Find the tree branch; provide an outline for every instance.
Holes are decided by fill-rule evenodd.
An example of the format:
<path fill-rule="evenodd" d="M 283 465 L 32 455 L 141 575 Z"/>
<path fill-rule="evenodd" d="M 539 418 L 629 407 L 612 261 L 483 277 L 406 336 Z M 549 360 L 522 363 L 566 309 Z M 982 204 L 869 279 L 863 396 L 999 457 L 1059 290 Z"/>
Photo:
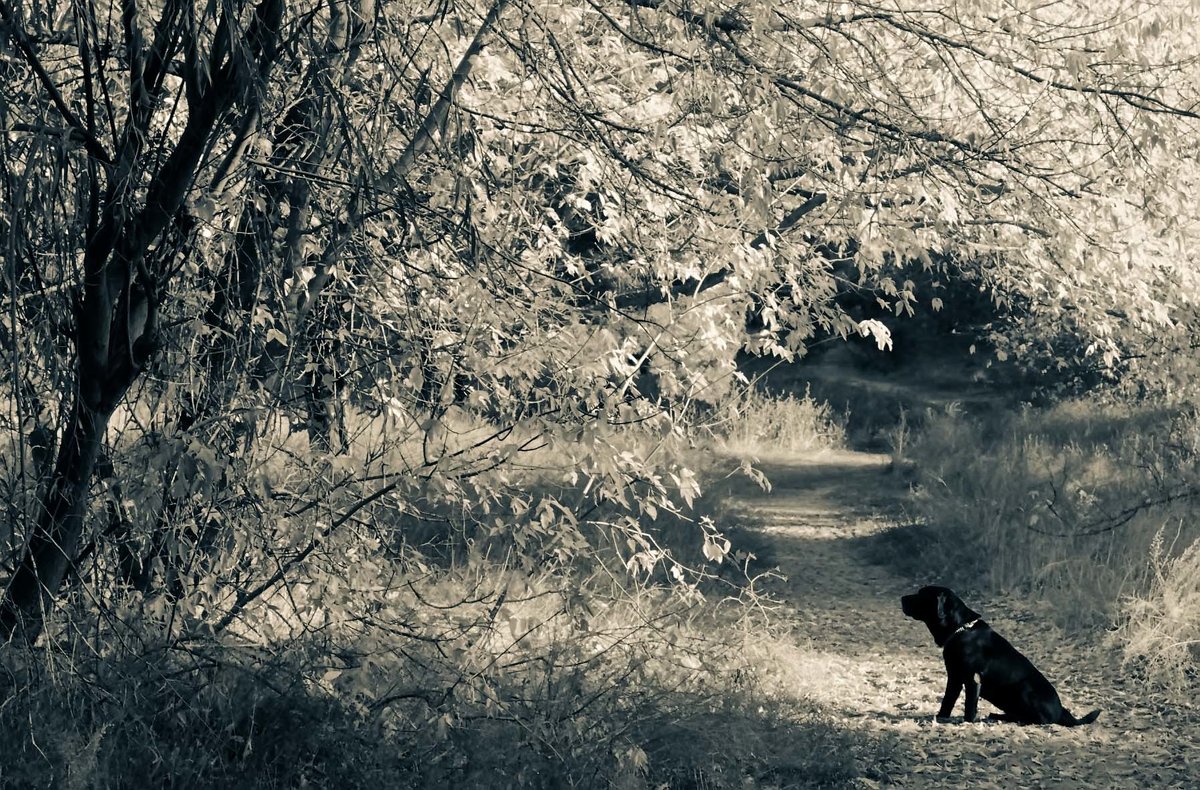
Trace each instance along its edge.
<path fill-rule="evenodd" d="M 299 552 L 286 562 L 280 564 L 279 568 L 267 579 L 249 591 L 238 594 L 233 605 L 212 627 L 214 632 L 221 631 L 228 627 L 249 605 L 285 578 L 290 571 L 303 562 L 336 530 L 355 516 L 359 511 L 396 489 L 403 481 L 397 480 L 383 486 L 355 503 L 343 514 L 317 533 Z"/>
<path fill-rule="evenodd" d="M 86 149 L 92 157 L 106 164 L 112 164 L 112 157 L 84 125 L 67 104 L 58 88 L 38 58 L 30 40 L 7 2 L 0 0 L 0 18 L 4 23 L 18 48 L 39 79 L 61 117 L 79 136 Z"/>
<path fill-rule="evenodd" d="M 683 296 L 693 296 L 710 289 L 726 281 L 734 271 L 728 267 L 700 278 L 691 278 L 652 289 L 646 289 L 619 295 L 615 301 L 617 307 L 623 309 L 646 308 L 654 304 Z M 787 213 L 774 229 L 761 231 L 747 243 L 751 249 L 760 249 L 796 226 L 800 220 L 826 203 L 828 199 L 827 193 L 818 193 Z"/>
<path fill-rule="evenodd" d="M 430 109 L 421 125 L 397 161 L 382 178 L 383 184 L 394 185 L 405 179 L 419 157 L 433 142 L 435 135 L 440 135 L 444 130 L 450 109 L 457 93 L 470 75 L 474 58 L 481 50 L 509 0 L 495 0 L 467 49 L 460 59 L 451 77 Z"/>
<path fill-rule="evenodd" d="M 958 40 L 923 26 L 919 27 L 906 20 L 901 20 L 890 14 L 878 14 L 873 18 L 898 30 L 928 41 L 934 41 L 948 48 L 964 50 L 980 58 L 1010 71 L 1032 82 L 1062 91 L 1116 98 L 1146 112 L 1170 114 L 1200 120 L 1200 114 L 1188 109 L 1170 105 L 1155 97 L 1135 91 L 1113 88 L 1092 87 L 1079 84 L 1075 85 L 1041 76 L 1030 70 L 1012 63 L 1011 59 L 998 56 L 970 43 Z"/>

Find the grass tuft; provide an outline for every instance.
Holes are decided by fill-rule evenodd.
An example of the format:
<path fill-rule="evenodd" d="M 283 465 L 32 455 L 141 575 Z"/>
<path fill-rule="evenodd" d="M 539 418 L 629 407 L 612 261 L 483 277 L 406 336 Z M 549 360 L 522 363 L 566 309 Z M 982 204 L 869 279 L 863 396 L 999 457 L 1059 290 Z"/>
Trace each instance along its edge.
<path fill-rule="evenodd" d="M 1164 542 L 1164 533 L 1160 530 L 1151 546 L 1152 581 L 1145 591 L 1132 593 L 1123 604 L 1126 617 L 1118 636 L 1124 643 L 1125 663 L 1143 669 L 1145 673 L 1176 692 L 1187 693 L 1188 687 L 1200 678 L 1200 549 L 1200 541 L 1194 541 L 1177 556 L 1172 556 L 1174 548 Z M 1183 530 L 1180 522 L 1176 535 Z"/>
<path fill-rule="evenodd" d="M 828 403 L 814 399 L 808 390 L 801 396 L 790 394 L 779 396 L 749 387 L 729 408 L 729 416 L 716 430 L 718 448 L 731 455 L 766 456 L 813 452 L 841 448 L 846 444 L 846 419 L 837 413 Z"/>

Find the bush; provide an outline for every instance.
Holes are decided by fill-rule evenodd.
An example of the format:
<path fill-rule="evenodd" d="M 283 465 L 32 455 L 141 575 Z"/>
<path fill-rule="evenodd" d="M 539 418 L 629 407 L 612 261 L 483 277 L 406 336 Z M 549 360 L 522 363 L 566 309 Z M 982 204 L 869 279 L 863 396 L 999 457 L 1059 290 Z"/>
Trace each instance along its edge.
<path fill-rule="evenodd" d="M 769 663 L 746 647 L 773 639 L 746 618 L 756 603 L 753 581 L 731 570 L 740 539 L 720 510 L 701 497 L 696 476 L 680 463 L 658 463 L 676 433 L 648 438 L 612 429 L 592 445 L 515 442 L 517 463 L 497 472 L 489 459 L 435 479 L 393 478 L 394 470 L 421 466 L 421 442 L 391 442 L 379 418 L 364 418 L 353 426 L 359 442 L 334 460 L 312 458 L 295 434 L 273 437 L 283 451 L 245 469 L 246 492 L 217 490 L 218 475 L 194 475 L 204 486 L 179 490 L 179 507 L 165 508 L 163 477 L 154 473 L 157 448 L 146 446 L 111 471 L 122 483 L 122 527 L 162 527 L 152 514 L 168 513 L 174 549 L 149 555 L 151 530 L 129 549 L 152 562 L 146 585 L 122 571 L 120 553 L 96 551 L 58 603 L 38 648 L 0 650 L 0 738 L 6 744 L 0 786 L 129 787 L 476 786 L 517 787 L 741 787 L 748 783 L 843 787 L 883 746 L 840 730 L 811 704 L 773 683 Z M 810 402 L 790 399 L 774 426 L 777 431 L 809 430 L 823 412 Z M 439 424 L 445 443 L 470 446 L 480 425 L 453 413 Z M 200 527 L 221 538 L 220 550 L 201 554 Z M 194 547 L 199 561 L 171 565 Z M 799 412 L 804 425 L 784 424 Z"/>
<path fill-rule="evenodd" d="M 344 702 L 287 677 L 279 663 L 271 671 L 236 666 L 237 655 L 219 655 L 218 659 L 157 653 L 153 660 L 101 659 L 86 665 L 67 662 L 62 656 L 27 654 L 17 658 L 7 654 L 5 704 L 0 711 L 0 734 L 6 745 L 0 787 L 122 788 L 127 787 L 195 788 L 262 788 L 322 786 L 336 780 L 344 786 L 390 785 L 407 774 L 403 751 L 389 747 L 380 728 Z"/>
<path fill-rule="evenodd" d="M 756 602 L 753 581 L 709 557 L 718 525 L 738 549 L 740 536 L 718 509 L 701 497 L 688 512 L 631 512 L 612 502 L 596 501 L 575 524 L 591 548 L 554 560 L 554 545 L 525 542 L 523 556 L 506 548 L 524 533 L 486 534 L 475 521 L 430 518 L 400 521 L 391 508 L 329 536 L 277 587 L 245 607 L 223 632 L 193 627 L 195 606 L 109 586 L 101 609 L 90 589 L 78 585 L 49 624 L 46 649 L 0 652 L 0 738 L 7 746 L 0 787 L 346 787 L 744 787 L 747 783 L 841 787 L 872 764 L 882 745 L 842 730 L 773 677 L 773 662 L 755 649 L 776 639 L 749 618 Z M 386 557 L 362 550 L 370 538 L 396 534 L 421 543 L 391 542 Z M 668 551 L 647 571 L 625 567 L 634 556 Z M 582 499 L 582 487 L 559 482 L 554 494 Z M 525 533 L 533 540 L 571 533 L 565 529 Z M 291 526 L 305 534 L 318 528 L 297 519 Z M 625 540 L 640 533 L 646 544 L 630 547 Z M 677 578 L 674 561 L 688 568 Z"/>

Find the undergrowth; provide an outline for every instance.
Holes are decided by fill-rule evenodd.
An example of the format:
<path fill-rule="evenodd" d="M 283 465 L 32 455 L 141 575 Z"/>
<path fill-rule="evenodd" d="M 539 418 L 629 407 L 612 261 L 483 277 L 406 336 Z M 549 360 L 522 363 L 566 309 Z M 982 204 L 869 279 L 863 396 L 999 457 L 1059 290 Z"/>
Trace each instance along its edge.
<path fill-rule="evenodd" d="M 296 506 L 278 492 L 356 471 L 368 481 L 402 465 L 405 447 L 341 459 L 329 470 L 304 460 L 303 446 L 255 467 L 266 491 L 257 511 L 218 499 L 223 529 L 239 542 L 219 572 L 177 578 L 182 597 L 116 580 L 105 557 L 95 555 L 49 621 L 38 646 L 0 648 L 0 787 L 139 788 L 431 787 L 622 788 L 844 787 L 873 767 L 891 746 L 839 726 L 779 679 L 767 648 L 781 639 L 768 631 L 754 563 L 736 520 L 702 497 L 687 472 L 674 467 L 668 486 L 649 477 L 606 489 L 570 472 L 581 464 L 554 447 L 521 455 L 522 466 L 472 510 L 413 486 L 378 501 L 350 485 L 320 489 L 321 507 Z M 810 401 L 751 399 L 750 417 L 777 443 L 817 436 L 829 415 Z M 631 443 L 619 456 L 633 470 L 644 447 Z M 288 563 L 276 585 L 259 586 L 276 563 Z M 149 497 L 130 483 L 125 493 L 140 504 Z M 619 466 L 613 478 L 634 477 Z"/>
<path fill-rule="evenodd" d="M 1200 523 L 1194 518 L 1200 495 L 1200 420 L 1194 410 L 1080 399 L 1043 409 L 977 420 L 953 408 L 929 416 L 907 451 L 917 470 L 913 525 L 883 535 L 878 550 L 916 576 L 963 587 L 1029 591 L 1049 604 L 1060 625 L 1069 628 L 1119 627 L 1118 635 L 1128 660 L 1147 667 L 1153 677 L 1166 682 L 1192 676 L 1200 653 L 1197 638 L 1200 627 Z"/>
<path fill-rule="evenodd" d="M 93 788 L 458 787 L 843 787 L 877 760 L 882 746 L 836 727 L 815 708 L 771 683 L 769 669 L 749 658 L 772 636 L 749 619 L 715 614 L 712 607 L 651 591 L 618 602 L 594 597 L 579 609 L 546 588 L 528 589 L 504 602 L 488 591 L 448 578 L 422 591 L 427 600 L 472 600 L 407 633 L 364 622 L 330 627 L 280 646 L 235 644 L 232 639 L 205 639 L 90 655 L 69 649 L 70 629 L 61 630 L 57 650 L 6 651 L 0 676 L 0 734 L 5 744 L 0 786 Z"/>

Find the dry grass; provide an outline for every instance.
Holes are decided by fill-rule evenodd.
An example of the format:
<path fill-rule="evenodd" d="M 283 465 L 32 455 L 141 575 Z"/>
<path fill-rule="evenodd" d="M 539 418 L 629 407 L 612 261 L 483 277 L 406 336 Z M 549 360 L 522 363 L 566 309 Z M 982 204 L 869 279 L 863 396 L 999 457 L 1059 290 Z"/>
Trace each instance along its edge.
<path fill-rule="evenodd" d="M 1104 628 L 1121 625 L 1120 637 L 1128 659 L 1146 664 L 1163 681 L 1193 675 L 1196 664 L 1196 639 L 1200 624 L 1200 591 L 1196 587 L 1200 530 L 1195 514 L 1200 492 L 1200 419 L 1193 410 L 1075 400 L 1048 409 L 986 420 L 973 419 L 955 411 L 930 415 L 908 452 L 916 464 L 918 487 L 914 502 L 918 524 L 911 532 L 888 537 L 884 550 L 913 574 L 962 586 L 1025 591 L 1049 602 L 1060 625 L 1070 628 Z M 895 541 L 918 541 L 920 545 L 896 546 Z"/>
<path fill-rule="evenodd" d="M 1142 667 L 1149 675 L 1181 695 L 1189 694 L 1191 685 L 1200 677 L 1200 553 L 1200 541 L 1194 541 L 1176 556 L 1176 548 L 1163 539 L 1164 532 L 1160 532 L 1152 545 L 1150 563 L 1153 576 L 1147 589 L 1129 595 L 1123 603 L 1126 617 L 1118 636 L 1124 644 L 1127 662 Z M 1182 530 L 1181 522 L 1175 531 L 1176 540 Z"/>
<path fill-rule="evenodd" d="M 749 387 L 741 396 L 728 406 L 728 415 L 714 430 L 717 448 L 730 455 L 764 457 L 816 452 L 844 447 L 846 438 L 845 419 L 827 403 L 815 400 L 807 390 L 802 396 L 790 394 L 779 396 Z"/>

